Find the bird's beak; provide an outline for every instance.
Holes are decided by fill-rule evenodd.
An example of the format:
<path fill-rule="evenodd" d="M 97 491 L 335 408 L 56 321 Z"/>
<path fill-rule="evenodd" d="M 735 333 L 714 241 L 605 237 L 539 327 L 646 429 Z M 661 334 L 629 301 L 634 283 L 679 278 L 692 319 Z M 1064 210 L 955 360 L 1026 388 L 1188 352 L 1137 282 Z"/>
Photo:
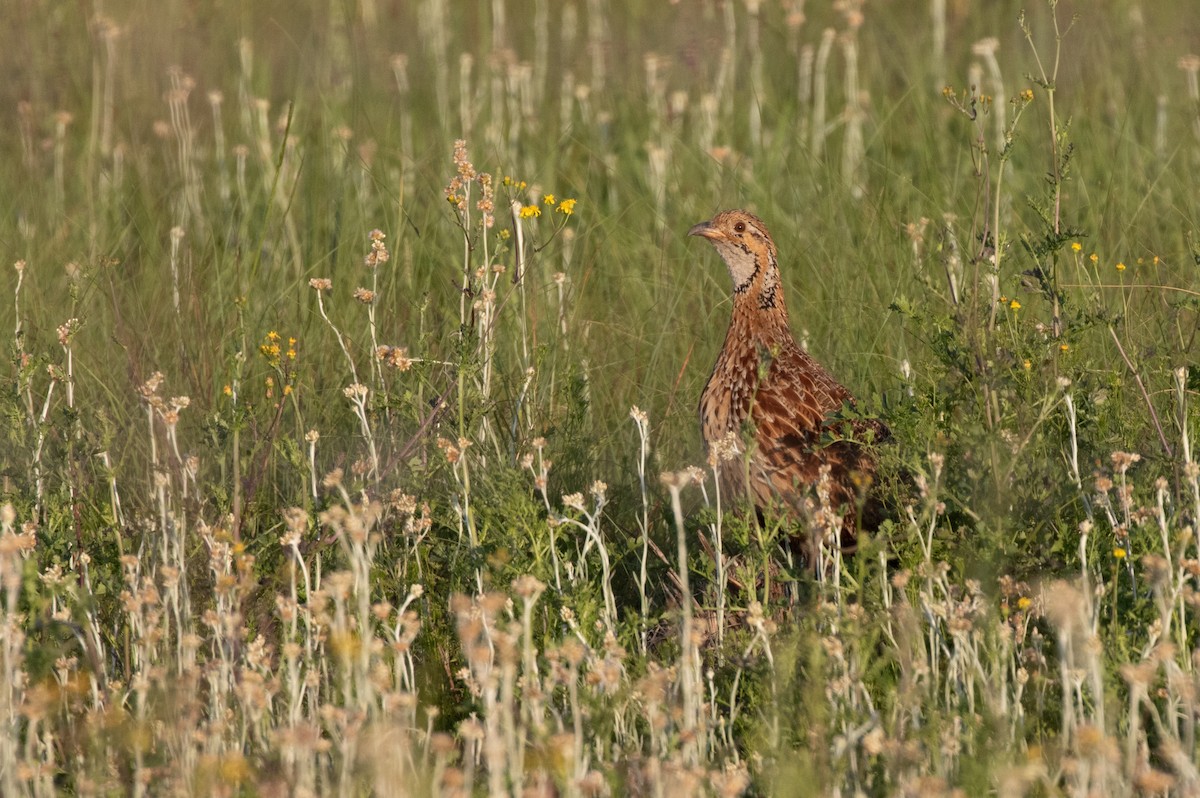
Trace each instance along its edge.
<path fill-rule="evenodd" d="M 714 240 L 723 237 L 718 229 L 714 227 L 707 221 L 695 225 L 688 232 L 688 236 L 699 236 L 710 240 Z"/>

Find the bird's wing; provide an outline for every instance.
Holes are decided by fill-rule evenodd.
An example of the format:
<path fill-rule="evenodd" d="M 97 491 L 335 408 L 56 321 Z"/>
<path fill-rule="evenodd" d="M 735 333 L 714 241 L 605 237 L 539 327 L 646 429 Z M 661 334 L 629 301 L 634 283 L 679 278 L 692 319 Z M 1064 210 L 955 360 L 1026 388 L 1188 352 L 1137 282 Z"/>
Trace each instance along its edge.
<path fill-rule="evenodd" d="M 754 393 L 750 414 L 754 427 L 761 477 L 769 481 L 777 493 L 787 496 L 798 486 L 816 482 L 823 459 L 820 452 L 822 433 L 830 415 L 852 398 L 849 392 L 797 347 L 776 354 Z"/>
<path fill-rule="evenodd" d="M 853 403 L 853 396 L 818 363 L 793 343 L 771 357 L 765 378 L 760 381 L 754 394 L 752 412 L 756 424 L 770 426 L 774 438 L 782 440 L 791 437 L 807 440 L 811 436 L 818 435 L 827 418 L 847 403 Z"/>
<path fill-rule="evenodd" d="M 885 424 L 875 419 L 837 418 L 844 405 L 854 403 L 853 395 L 805 352 L 797 347 L 775 357 L 755 393 L 751 409 L 762 474 L 781 495 L 793 494 L 797 486 L 816 483 L 821 465 L 830 464 L 835 479 L 840 479 L 849 471 L 868 469 L 873 458 L 860 444 L 870 441 L 879 442 L 891 435 Z"/>

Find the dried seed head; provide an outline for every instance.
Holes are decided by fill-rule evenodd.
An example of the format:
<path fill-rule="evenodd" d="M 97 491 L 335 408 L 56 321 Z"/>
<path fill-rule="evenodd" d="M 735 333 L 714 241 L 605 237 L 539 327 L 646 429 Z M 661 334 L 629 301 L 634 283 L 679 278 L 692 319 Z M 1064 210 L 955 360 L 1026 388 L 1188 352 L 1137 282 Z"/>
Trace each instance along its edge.
<path fill-rule="evenodd" d="M 1153 554 L 1146 554 L 1139 559 L 1147 575 L 1148 580 L 1152 587 L 1159 587 L 1169 583 L 1171 575 L 1169 564 L 1166 559 L 1161 556 Z"/>
<path fill-rule="evenodd" d="M 409 356 L 407 348 L 403 347 L 385 346 L 379 346 L 376 351 L 376 355 L 382 362 L 399 371 L 404 372 L 411 369 L 413 362 Z"/>
<path fill-rule="evenodd" d="M 1074 586 L 1064 580 L 1056 580 L 1045 589 L 1043 599 L 1046 616 L 1061 634 L 1072 634 L 1076 631 L 1083 628 L 1086 622 L 1085 614 L 1086 600 L 1083 594 Z"/>
<path fill-rule="evenodd" d="M 343 469 L 339 467 L 330 471 L 323 477 L 322 484 L 326 489 L 334 488 L 342 484 L 344 473 Z"/>
<path fill-rule="evenodd" d="M 1111 454 L 1111 458 L 1115 471 L 1119 474 L 1125 474 L 1129 467 L 1141 460 L 1141 454 L 1117 451 Z"/>
<path fill-rule="evenodd" d="M 545 589 L 547 585 L 539 580 L 535 577 L 527 574 L 517 578 L 513 581 L 512 586 L 517 595 L 529 603 L 535 602 Z"/>

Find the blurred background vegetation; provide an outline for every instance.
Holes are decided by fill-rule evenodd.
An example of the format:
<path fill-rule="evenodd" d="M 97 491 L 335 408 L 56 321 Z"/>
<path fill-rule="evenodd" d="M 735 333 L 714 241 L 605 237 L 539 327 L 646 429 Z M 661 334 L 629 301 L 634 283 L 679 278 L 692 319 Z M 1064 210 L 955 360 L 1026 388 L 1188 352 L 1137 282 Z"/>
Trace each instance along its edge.
<path fill-rule="evenodd" d="M 45 347 L 67 315 L 82 317 L 89 369 L 103 376 L 162 369 L 204 409 L 218 403 L 240 314 L 250 319 L 249 338 L 280 327 L 318 337 L 306 280 L 325 275 L 353 283 L 370 228 L 384 229 L 399 257 L 381 275 L 381 318 L 388 336 L 406 345 L 419 327 L 420 307 L 435 347 L 446 347 L 457 325 L 457 232 L 440 200 L 454 138 L 466 138 L 477 167 L 581 200 L 573 244 L 554 246 L 537 260 L 531 282 L 551 301 L 550 274 L 568 272 L 571 316 L 601 418 L 619 418 L 635 402 L 661 421 L 673 457 L 700 458 L 690 411 L 724 331 L 727 285 L 719 263 L 681 238 L 688 225 L 723 207 L 751 206 L 771 225 L 786 260 L 793 315 L 816 352 L 863 395 L 897 387 L 901 363 L 923 357 L 888 306 L 898 297 L 922 294 L 923 266 L 906 253 L 905 225 L 953 213 L 968 256 L 981 212 L 971 146 L 977 131 L 942 99 L 942 86 L 969 89 L 973 44 L 994 36 L 1006 92 L 1030 88 L 1036 62 L 1017 22 L 1019 3 L 947 4 L 943 42 L 938 42 L 928 7 L 888 4 L 856 11 L 824 4 L 597 3 L 391 4 L 261 4 L 235 8 L 214 4 L 16 5 L 13 42 L 4 51 L 4 100 L 16 123 L 4 141 L 9 186 L 3 236 L 12 259 L 27 259 L 25 335 Z M 1179 178 L 1195 157 L 1194 108 L 1178 58 L 1194 50 L 1198 23 L 1173 3 L 1126 3 L 1084 12 L 1068 38 L 1057 83 L 1059 113 L 1079 151 L 1064 202 L 1066 217 L 1107 265 L 1160 255 L 1163 283 L 1179 268 L 1191 273 L 1189 234 L 1196 200 Z M 1052 164 L 1045 102 L 1030 108 L 1013 155 L 1021 165 L 1009 177 L 1010 244 L 1038 222 L 1022 198 L 1037 191 Z M 814 138 L 811 71 L 826 29 L 840 31 L 828 54 L 823 133 Z M 174 318 L 168 267 L 172 230 L 184 229 L 181 258 L 184 313 Z M 845 17 L 863 13 L 856 39 L 857 98 L 846 98 Z M 1052 60 L 1053 30 L 1045 5 L 1027 9 L 1036 42 Z M 273 174 L 290 108 L 290 144 L 283 182 Z M 238 146 L 245 147 L 245 193 L 235 189 Z M 221 94 L 222 143 L 216 139 L 211 93 Z M 332 353 L 325 339 L 301 339 L 314 358 Z M 116 389 L 83 381 L 80 401 Z M 1021 269 L 1013 268 L 1004 292 L 1017 295 Z M 1065 27 L 1077 9 L 1063 2 L 1057 12 Z M 342 377 L 331 368 L 312 370 L 336 382 Z M 985 69 L 978 91 L 994 95 Z M 1160 328 L 1146 338 L 1178 339 Z"/>

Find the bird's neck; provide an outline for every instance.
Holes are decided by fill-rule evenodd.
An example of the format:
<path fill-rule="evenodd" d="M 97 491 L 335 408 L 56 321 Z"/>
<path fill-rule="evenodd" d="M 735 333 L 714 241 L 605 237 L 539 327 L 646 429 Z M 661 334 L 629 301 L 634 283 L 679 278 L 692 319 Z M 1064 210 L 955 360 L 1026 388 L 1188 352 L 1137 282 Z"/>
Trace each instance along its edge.
<path fill-rule="evenodd" d="M 775 255 L 772 251 L 757 259 L 751 277 L 735 287 L 733 309 L 732 326 L 749 333 L 749 337 L 767 342 L 779 336 L 791 336 L 783 288 Z"/>

